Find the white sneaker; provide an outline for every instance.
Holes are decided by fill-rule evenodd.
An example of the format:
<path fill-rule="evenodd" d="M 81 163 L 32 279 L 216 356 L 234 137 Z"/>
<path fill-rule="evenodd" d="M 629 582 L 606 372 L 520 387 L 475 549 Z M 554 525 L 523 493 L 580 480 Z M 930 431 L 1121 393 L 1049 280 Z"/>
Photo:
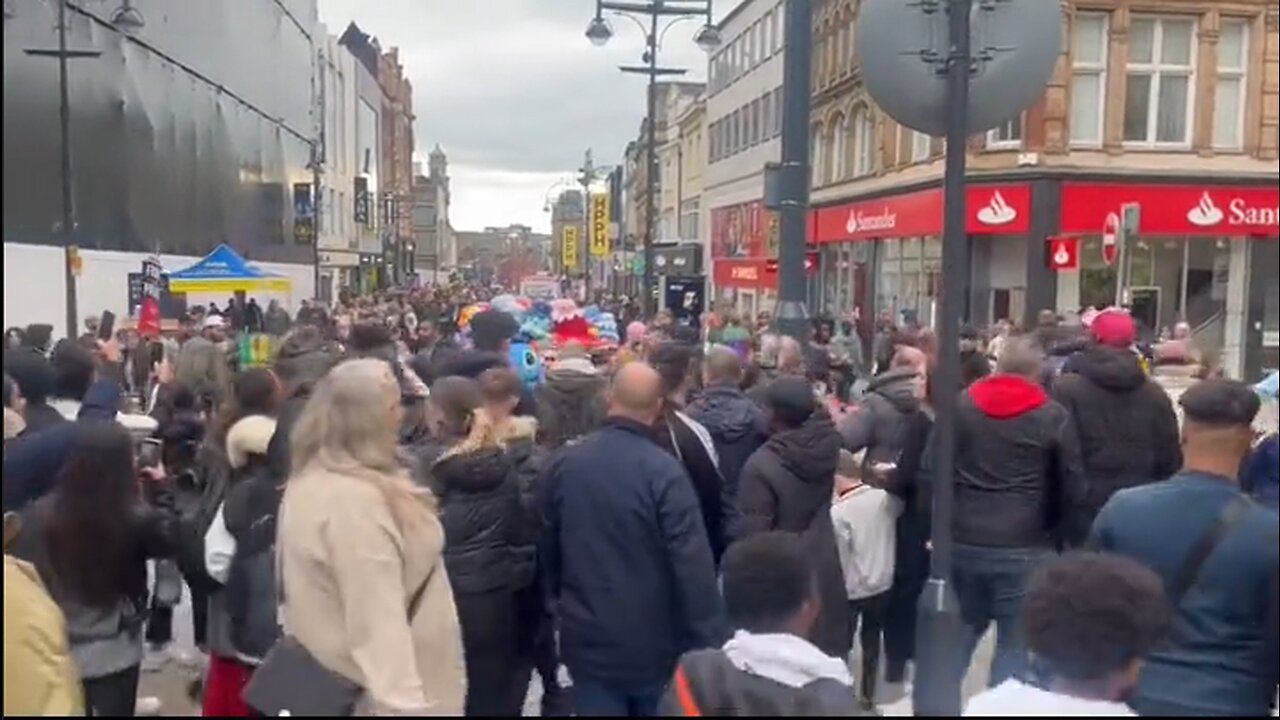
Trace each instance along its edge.
<path fill-rule="evenodd" d="M 135 714 L 138 716 L 160 716 L 163 706 L 159 698 L 152 696 L 142 696 L 137 698 L 135 705 Z"/>
<path fill-rule="evenodd" d="M 141 672 L 149 674 L 161 671 L 169 662 L 171 658 L 168 648 L 164 646 L 148 645 L 145 650 L 143 659 L 141 665 Z"/>

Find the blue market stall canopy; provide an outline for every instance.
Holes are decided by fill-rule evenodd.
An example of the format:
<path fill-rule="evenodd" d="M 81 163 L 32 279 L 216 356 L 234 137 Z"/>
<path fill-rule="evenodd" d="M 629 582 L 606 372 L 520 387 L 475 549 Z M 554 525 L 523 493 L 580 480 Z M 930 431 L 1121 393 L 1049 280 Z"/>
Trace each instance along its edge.
<path fill-rule="evenodd" d="M 270 292 L 289 292 L 292 286 L 288 277 L 264 271 L 250 264 L 230 247 L 222 244 L 198 262 L 185 269 L 167 273 L 170 291 L 176 293 L 204 293 L 265 291 Z"/>

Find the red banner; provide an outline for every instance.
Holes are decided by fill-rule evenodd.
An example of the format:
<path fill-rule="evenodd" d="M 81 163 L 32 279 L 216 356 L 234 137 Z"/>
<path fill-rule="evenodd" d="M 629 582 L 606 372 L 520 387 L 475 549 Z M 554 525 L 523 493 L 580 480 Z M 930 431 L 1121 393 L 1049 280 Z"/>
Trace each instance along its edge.
<path fill-rule="evenodd" d="M 933 188 L 904 194 L 816 209 L 811 214 L 811 225 L 814 241 L 820 243 L 942 235 L 944 205 L 942 188 Z M 967 233 L 974 235 L 995 235 L 1024 234 L 1029 231 L 1031 190 L 1027 185 L 969 186 L 966 195 Z"/>
<path fill-rule="evenodd" d="M 1135 202 L 1141 207 L 1139 233 L 1149 235 L 1193 235 L 1210 236 L 1231 235 L 1280 236 L 1280 189 L 1275 186 L 1153 185 L 1125 184 L 1067 183 L 1063 185 L 1061 230 L 1066 233 L 1103 234 L 1109 213 L 1119 214 L 1123 205 Z"/>

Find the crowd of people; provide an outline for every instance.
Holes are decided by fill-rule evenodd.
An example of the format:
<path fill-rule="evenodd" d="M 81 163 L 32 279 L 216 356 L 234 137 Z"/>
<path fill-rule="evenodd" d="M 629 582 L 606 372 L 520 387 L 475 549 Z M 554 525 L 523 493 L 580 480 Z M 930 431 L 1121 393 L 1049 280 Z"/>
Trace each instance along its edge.
<path fill-rule="evenodd" d="M 1188 388 L 1177 404 L 1153 378 L 1133 320 L 1121 309 L 1094 313 L 1077 327 L 1046 315 L 1035 330 L 962 331 L 962 387 L 938 387 L 933 335 L 880 317 L 869 337 L 850 321 L 815 320 L 808 343 L 774 333 L 767 315 L 746 323 L 727 312 L 683 322 L 664 312 L 646 320 L 618 302 L 625 339 L 607 352 L 568 342 L 548 353 L 545 376 L 531 383 L 510 360 L 517 324 L 499 309 L 477 313 L 459 333 L 457 309 L 483 298 L 485 289 L 451 286 L 284 309 L 239 301 L 188 312 L 171 338 L 144 340 L 126 330 L 52 342 L 48 326 L 9 331 L 4 352 L 5 714 L 131 715 L 150 704 L 137 691 L 146 660 L 173 641 L 173 608 L 188 596 L 205 671 L 192 688 L 207 716 L 384 714 L 521 715 L 536 672 L 543 715 L 872 715 L 894 687 L 909 688 L 917 646 L 916 612 L 937 531 L 954 540 L 951 574 L 968 638 L 954 669 L 958 683 L 990 625 L 996 629 L 988 689 L 968 701 L 972 715 L 1254 715 L 1270 713 L 1277 690 L 1278 537 L 1276 436 L 1257 437 L 1252 424 L 1275 387 L 1209 377 Z M 958 393 L 952 478 L 937 478 L 933 407 L 940 393 Z M 242 365 L 230 336 L 257 330 L 280 337 L 269 367 Z M 932 527 L 932 487 L 946 481 L 955 489 L 952 527 Z"/>

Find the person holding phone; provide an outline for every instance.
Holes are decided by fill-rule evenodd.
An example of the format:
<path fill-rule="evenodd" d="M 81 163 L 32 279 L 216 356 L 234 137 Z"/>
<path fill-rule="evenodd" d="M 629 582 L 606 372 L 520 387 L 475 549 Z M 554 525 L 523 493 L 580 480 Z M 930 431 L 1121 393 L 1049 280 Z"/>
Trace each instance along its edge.
<path fill-rule="evenodd" d="M 35 565 L 43 581 L 66 618 L 70 650 L 78 668 L 88 715 L 133 716 L 143 649 L 143 629 L 147 599 L 147 560 L 173 555 L 174 522 L 162 463 L 140 468 L 128 430 L 115 422 L 77 423 L 71 449 L 53 490 L 23 511 L 23 525 L 12 554 Z"/>

